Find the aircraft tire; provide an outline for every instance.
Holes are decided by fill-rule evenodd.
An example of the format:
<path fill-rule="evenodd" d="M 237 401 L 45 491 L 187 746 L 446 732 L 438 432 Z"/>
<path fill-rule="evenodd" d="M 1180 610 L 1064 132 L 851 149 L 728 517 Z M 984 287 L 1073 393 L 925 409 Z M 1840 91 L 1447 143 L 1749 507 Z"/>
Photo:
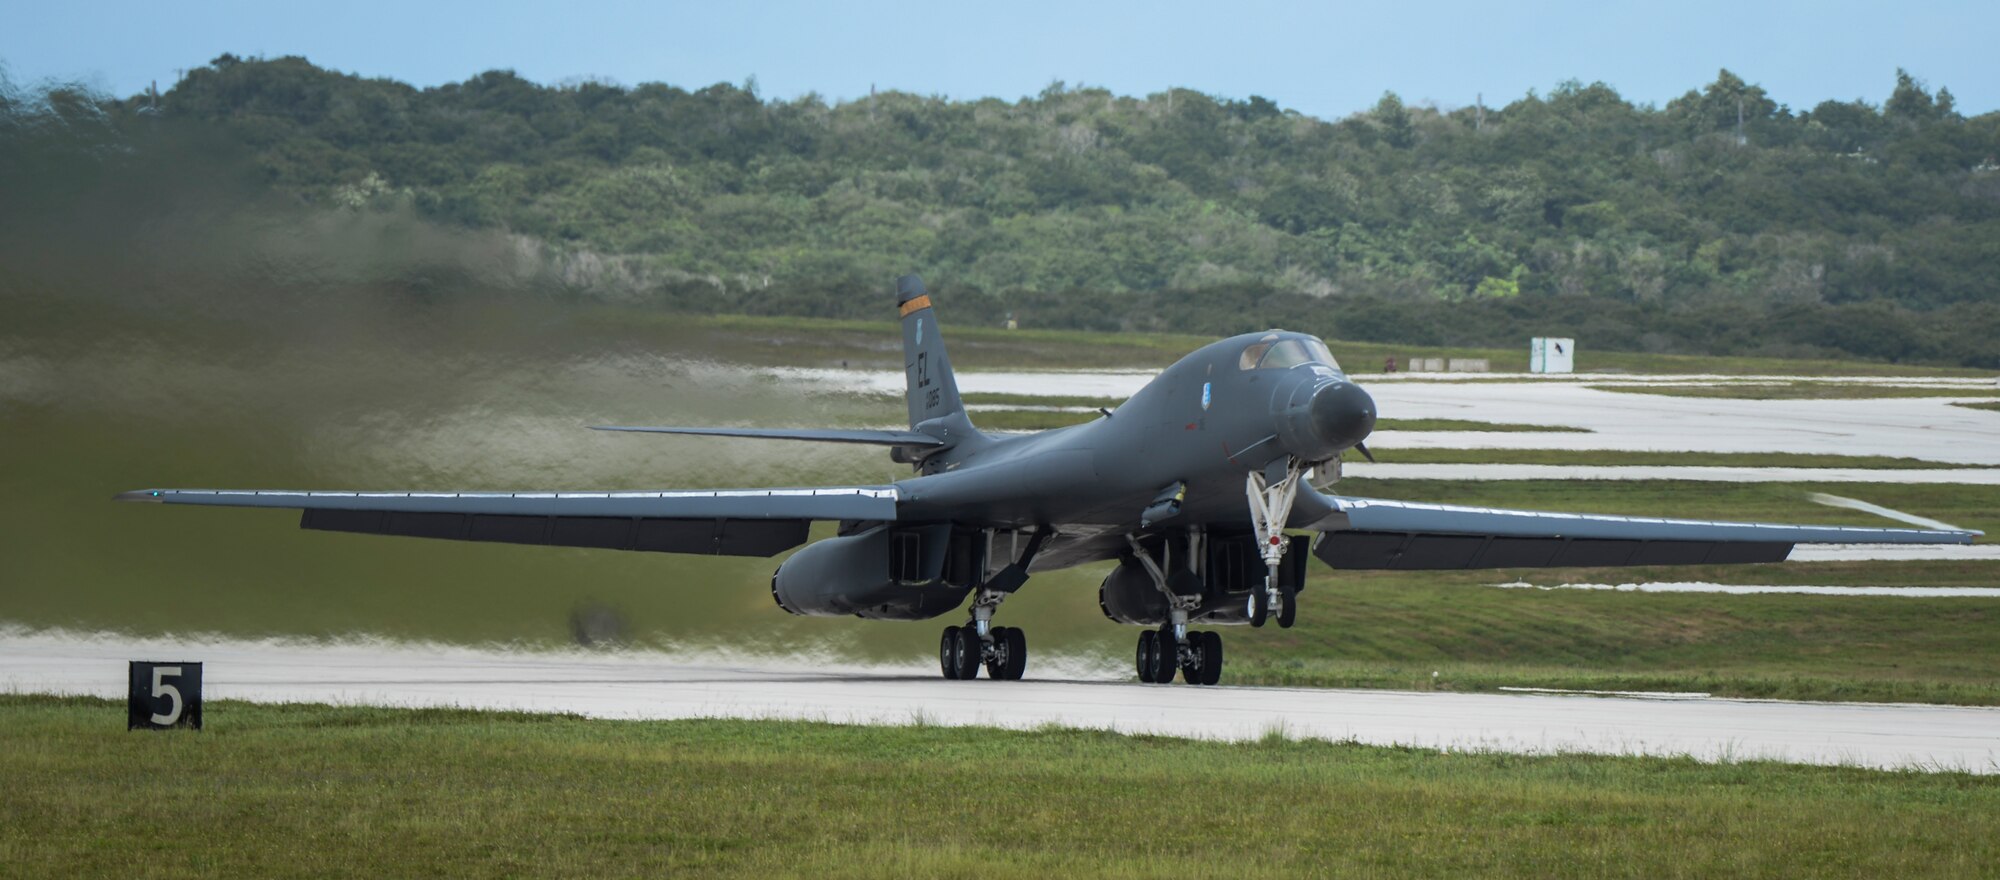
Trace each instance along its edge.
<path fill-rule="evenodd" d="M 1290 587 L 1281 587 L 1280 594 L 1280 607 L 1277 613 L 1277 622 L 1280 628 L 1290 628 L 1294 625 L 1297 609 L 1297 591 Z"/>
<path fill-rule="evenodd" d="M 1214 685 L 1218 683 L 1223 667 L 1223 640 L 1219 633 L 1212 631 L 1202 632 L 1201 650 L 1202 666 L 1200 674 L 1200 685 Z"/>
<path fill-rule="evenodd" d="M 1157 632 L 1148 629 L 1141 632 L 1138 638 L 1136 657 L 1137 672 L 1141 681 L 1147 683 L 1155 683 L 1155 666 L 1157 650 Z"/>
<path fill-rule="evenodd" d="M 957 665 L 956 678 L 960 680 L 973 680 L 977 678 L 981 666 L 983 642 L 977 631 L 971 627 L 959 627 L 957 633 L 958 646 L 954 655 Z"/>
<path fill-rule="evenodd" d="M 1270 613 L 1268 589 L 1260 585 L 1252 588 L 1250 599 L 1250 624 L 1254 627 L 1263 627 Z"/>
<path fill-rule="evenodd" d="M 1006 660 L 1000 676 L 995 676 L 1007 680 L 1019 680 L 1024 677 L 1028 656 L 1027 644 L 1024 631 L 1019 628 L 1008 627 L 1006 631 Z"/>
<path fill-rule="evenodd" d="M 946 626 L 941 637 L 939 653 L 941 669 L 944 678 L 952 680 L 959 678 L 958 671 L 959 666 L 957 654 L 959 647 L 958 626 Z"/>
<path fill-rule="evenodd" d="M 1178 670 L 1178 644 L 1171 630 L 1163 627 L 1157 633 L 1155 639 L 1157 649 L 1154 655 L 1154 680 L 1158 683 L 1172 683 Z"/>

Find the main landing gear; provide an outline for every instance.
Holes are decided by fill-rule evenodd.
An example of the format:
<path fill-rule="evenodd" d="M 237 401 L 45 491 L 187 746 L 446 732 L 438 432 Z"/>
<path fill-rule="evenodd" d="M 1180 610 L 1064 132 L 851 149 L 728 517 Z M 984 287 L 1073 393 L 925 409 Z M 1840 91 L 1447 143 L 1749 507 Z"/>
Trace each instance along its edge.
<path fill-rule="evenodd" d="M 987 637 L 983 638 L 975 625 L 945 627 L 940 642 L 940 664 L 944 678 L 958 680 L 976 679 L 982 665 L 992 680 L 1019 680 L 1024 676 L 1027 660 L 1027 649 L 1024 631 L 1013 627 L 989 627 Z"/>
<path fill-rule="evenodd" d="M 1026 582 L 1028 566 L 1055 532 L 1045 527 L 1035 530 L 1023 551 L 1017 547 L 1011 554 L 1013 561 L 987 578 L 978 591 L 971 607 L 971 618 L 964 626 L 946 626 L 941 637 L 939 655 L 941 672 L 947 680 L 974 680 L 983 665 L 992 680 L 1021 680 L 1027 665 L 1027 646 L 1024 632 L 1018 628 L 992 626 L 993 614 L 1004 600 Z M 993 551 L 993 536 L 990 530 L 987 535 L 989 557 Z M 1018 531 L 1012 536 L 1018 542 Z"/>
<path fill-rule="evenodd" d="M 1223 663 L 1223 647 L 1220 635 L 1212 631 L 1185 632 L 1186 639 L 1177 638 L 1173 626 L 1145 630 L 1139 635 L 1136 663 L 1140 680 L 1149 683 L 1172 683 L 1177 670 L 1186 684 L 1213 685 L 1219 682 Z"/>

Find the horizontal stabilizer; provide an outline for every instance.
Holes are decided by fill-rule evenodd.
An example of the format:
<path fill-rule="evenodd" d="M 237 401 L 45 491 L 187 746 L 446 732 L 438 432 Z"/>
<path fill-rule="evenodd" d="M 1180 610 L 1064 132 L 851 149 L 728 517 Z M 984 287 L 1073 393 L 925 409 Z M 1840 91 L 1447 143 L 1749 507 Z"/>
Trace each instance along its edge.
<path fill-rule="evenodd" d="M 944 441 L 926 434 L 910 431 L 847 429 L 784 429 L 673 427 L 591 426 L 593 430 L 628 432 L 792 440 L 835 443 L 865 444 L 917 448 L 931 448 L 946 445 Z"/>

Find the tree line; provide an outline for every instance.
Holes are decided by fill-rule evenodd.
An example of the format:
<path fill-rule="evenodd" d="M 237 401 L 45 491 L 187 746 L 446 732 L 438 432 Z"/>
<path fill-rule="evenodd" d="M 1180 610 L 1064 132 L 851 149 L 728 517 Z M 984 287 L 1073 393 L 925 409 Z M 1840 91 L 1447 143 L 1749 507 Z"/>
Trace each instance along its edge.
<path fill-rule="evenodd" d="M 1492 107 L 1411 107 L 1392 94 L 1347 119 L 1317 120 L 1255 95 L 1240 101 L 1180 88 L 1140 97 L 1059 83 L 1022 100 L 954 100 L 892 91 L 849 101 L 763 99 L 752 82 L 695 89 L 587 81 L 542 86 L 501 70 L 431 89 L 326 70 L 299 58 L 245 59 L 223 55 L 161 93 L 112 98 L 74 89 L 0 90 L 0 148 L 14 155 L 11 191 L 55 209 L 104 194 L 105 166 L 145 167 L 150 175 L 197 173 L 306 211 L 409 215 L 437 225 L 505 234 L 530 245 L 574 296 L 602 287 L 658 308 L 879 317 L 885 279 L 920 270 L 966 319 L 1038 326 L 1224 332 L 1282 324 L 1334 337 L 1410 343 L 1513 345 L 1534 334 L 1578 335 L 1601 349 L 1826 355 L 2000 367 L 2000 112 L 1964 117 L 1949 94 L 1902 71 L 1884 104 L 1834 100 L 1795 110 L 1730 72 L 1661 106 L 1631 103 L 1606 84 L 1572 81 Z M 203 156 L 200 171 L 147 156 Z"/>

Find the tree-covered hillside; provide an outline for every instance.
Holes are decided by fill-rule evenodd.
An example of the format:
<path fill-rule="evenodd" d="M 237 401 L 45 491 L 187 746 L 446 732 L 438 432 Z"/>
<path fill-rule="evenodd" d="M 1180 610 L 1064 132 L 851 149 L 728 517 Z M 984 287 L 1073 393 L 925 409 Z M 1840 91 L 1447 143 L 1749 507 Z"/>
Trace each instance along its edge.
<path fill-rule="evenodd" d="M 1788 109 L 1729 72 L 1663 107 L 1635 106 L 1607 85 L 1572 82 L 1495 107 L 1408 107 L 1391 93 L 1369 111 L 1336 122 L 1301 116 L 1256 96 L 1239 102 L 1179 89 L 1138 98 L 1055 84 L 1033 99 L 958 101 L 893 92 L 847 102 L 761 100 L 753 83 L 686 90 L 662 84 L 541 86 L 502 71 L 431 89 L 331 72 L 296 58 L 261 61 L 222 56 L 161 94 L 111 101 L 68 92 L 7 96 L 9 150 L 64 128 L 64 149 L 116 164 L 168 141 L 253 169 L 257 185 L 324 212 L 410 213 L 438 224 L 511 233 L 551 261 L 568 283 L 673 307 L 861 316 L 878 313 L 885 279 L 914 269 L 954 296 L 958 315 L 985 321 L 1015 312 L 1026 325 L 1229 331 L 1283 323 L 1340 337 L 1391 341 L 1514 344 L 1531 332 L 1573 332 L 1600 348 L 1821 353 L 2000 365 L 2000 112 L 1964 118 L 1948 93 L 1902 75 L 1884 106 L 1838 101 Z M 103 131 L 83 150 L 74 131 L 89 124 Z"/>

